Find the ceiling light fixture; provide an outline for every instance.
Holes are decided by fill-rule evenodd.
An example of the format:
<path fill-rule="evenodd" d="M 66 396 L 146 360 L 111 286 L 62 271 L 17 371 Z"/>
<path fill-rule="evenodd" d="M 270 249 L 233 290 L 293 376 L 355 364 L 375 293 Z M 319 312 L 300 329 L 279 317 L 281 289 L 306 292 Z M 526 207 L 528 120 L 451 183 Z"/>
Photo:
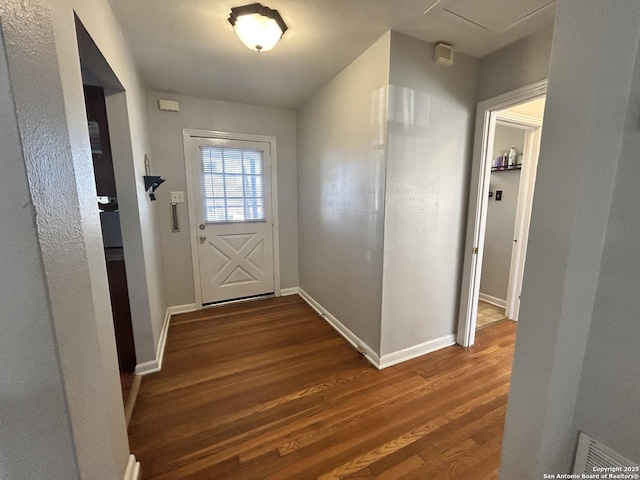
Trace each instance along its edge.
<path fill-rule="evenodd" d="M 288 28 L 277 10 L 273 10 L 258 3 L 232 8 L 228 20 L 233 26 L 236 33 L 242 42 L 249 48 L 259 52 L 263 52 L 271 50 L 277 43 Z"/>

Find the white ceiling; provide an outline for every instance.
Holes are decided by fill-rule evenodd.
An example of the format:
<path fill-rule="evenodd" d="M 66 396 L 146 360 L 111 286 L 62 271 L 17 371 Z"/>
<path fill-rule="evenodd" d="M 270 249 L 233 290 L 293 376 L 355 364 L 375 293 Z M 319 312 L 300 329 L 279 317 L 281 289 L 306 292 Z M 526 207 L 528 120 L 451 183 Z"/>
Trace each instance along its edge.
<path fill-rule="evenodd" d="M 259 53 L 250 51 L 239 40 L 227 20 L 231 7 L 252 3 L 254 0 L 108 0 L 123 30 L 145 85 L 148 89 L 252 104 L 295 109 L 365 50 L 389 28 L 432 43 L 443 41 L 452 44 L 455 51 L 480 58 L 552 22 L 555 14 L 555 0 L 264 0 L 262 4 L 279 11 L 289 28 L 278 45 L 271 52 Z"/>

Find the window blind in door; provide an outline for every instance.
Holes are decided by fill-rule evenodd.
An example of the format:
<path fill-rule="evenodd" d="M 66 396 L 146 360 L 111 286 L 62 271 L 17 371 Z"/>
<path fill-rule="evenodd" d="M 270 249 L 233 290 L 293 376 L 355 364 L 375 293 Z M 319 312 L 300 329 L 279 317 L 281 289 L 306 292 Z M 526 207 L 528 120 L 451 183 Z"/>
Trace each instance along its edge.
<path fill-rule="evenodd" d="M 207 223 L 228 222 L 265 221 L 265 197 L 263 152 L 259 150 L 244 149 L 221 147 L 201 146 L 200 151 L 202 171 L 202 185 L 205 219 Z"/>

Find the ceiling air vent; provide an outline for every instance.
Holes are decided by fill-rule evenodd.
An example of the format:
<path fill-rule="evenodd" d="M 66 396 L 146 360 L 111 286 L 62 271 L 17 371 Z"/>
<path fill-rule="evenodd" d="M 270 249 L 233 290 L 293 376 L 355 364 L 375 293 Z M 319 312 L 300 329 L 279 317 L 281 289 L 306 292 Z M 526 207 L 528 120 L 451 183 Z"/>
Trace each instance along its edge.
<path fill-rule="evenodd" d="M 575 474 L 619 473 L 625 471 L 624 467 L 637 467 L 637 464 L 625 458 L 602 444 L 583 432 L 580 432 L 573 472 Z"/>

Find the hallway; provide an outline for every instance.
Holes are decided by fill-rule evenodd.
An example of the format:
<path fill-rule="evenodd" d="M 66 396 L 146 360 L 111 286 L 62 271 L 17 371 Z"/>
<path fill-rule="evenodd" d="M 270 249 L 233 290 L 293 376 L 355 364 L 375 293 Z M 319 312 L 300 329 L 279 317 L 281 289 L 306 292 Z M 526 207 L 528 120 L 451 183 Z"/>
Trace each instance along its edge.
<path fill-rule="evenodd" d="M 144 378 L 129 429 L 131 450 L 141 462 L 143 479 L 385 478 L 447 478 L 494 479 L 498 467 L 516 324 L 501 321 L 478 332 L 476 345 L 468 349 L 454 346 L 378 372 L 297 295 L 226 306 L 175 316 L 170 327 L 163 370 Z"/>

